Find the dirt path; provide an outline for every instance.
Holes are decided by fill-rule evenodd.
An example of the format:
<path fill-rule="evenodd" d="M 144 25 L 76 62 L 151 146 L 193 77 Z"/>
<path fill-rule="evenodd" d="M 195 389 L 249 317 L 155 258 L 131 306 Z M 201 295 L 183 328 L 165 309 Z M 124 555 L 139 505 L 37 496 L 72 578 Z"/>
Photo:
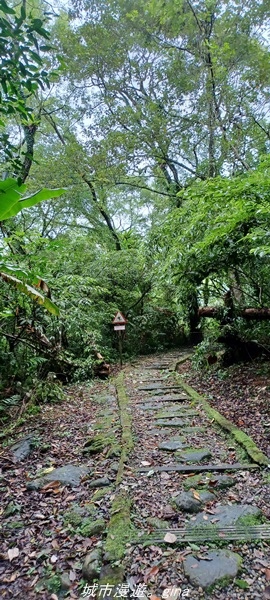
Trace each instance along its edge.
<path fill-rule="evenodd" d="M 44 407 L 42 418 L 33 418 L 21 428 L 21 438 L 30 435 L 31 454 L 17 461 L 11 448 L 4 448 L 1 458 L 2 470 L 1 488 L 2 502 L 2 544 L 0 569 L 1 593 L 3 598 L 54 600 L 92 598 L 130 597 L 175 600 L 186 597 L 231 600 L 270 599 L 270 530 L 267 518 L 270 513 L 268 467 L 257 464 L 268 461 L 258 450 L 241 438 L 221 428 L 214 419 L 203 400 L 182 385 L 182 380 L 173 370 L 181 356 L 179 352 L 142 359 L 127 367 L 113 382 L 70 389 L 65 404 Z"/>

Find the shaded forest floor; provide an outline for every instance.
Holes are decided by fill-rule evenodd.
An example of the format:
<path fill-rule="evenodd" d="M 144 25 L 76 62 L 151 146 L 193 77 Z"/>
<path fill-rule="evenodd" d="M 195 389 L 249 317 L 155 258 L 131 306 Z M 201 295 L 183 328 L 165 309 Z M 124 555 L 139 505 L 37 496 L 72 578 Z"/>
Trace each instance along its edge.
<path fill-rule="evenodd" d="M 190 515 L 175 506 L 174 499 L 185 489 L 192 473 L 167 472 L 167 468 L 177 457 L 160 446 L 170 440 L 179 447 L 207 448 L 211 456 L 200 461 L 202 467 L 212 461 L 216 465 L 223 463 L 250 463 L 250 458 L 205 415 L 200 403 L 191 404 L 188 397 L 177 399 L 182 393 L 180 388 L 175 389 L 175 375 L 165 367 L 172 368 L 184 350 L 156 357 L 143 357 L 123 370 L 122 391 L 115 380 L 67 387 L 65 401 L 59 404 L 43 405 L 41 414 L 29 417 L 3 446 L 0 456 L 1 476 L 0 480 L 1 512 L 0 595 L 6 600 L 54 600 L 91 598 L 94 594 L 84 592 L 93 579 L 91 573 L 85 567 L 85 561 L 92 552 L 103 554 L 95 581 L 106 582 L 117 564 L 124 565 L 124 583 L 131 589 L 146 588 L 142 600 L 175 600 L 171 591 L 172 586 L 188 592 L 193 599 L 248 600 L 270 598 L 270 555 L 268 542 L 254 540 L 251 544 L 234 541 L 224 546 L 232 552 L 240 553 L 243 561 L 242 571 L 234 581 L 209 593 L 189 581 L 184 565 L 188 557 L 208 563 L 210 543 L 182 544 L 164 543 L 164 533 L 158 533 L 160 527 L 170 528 L 171 535 L 190 523 Z M 268 417 L 266 409 L 270 379 L 267 373 L 268 365 L 258 363 L 229 369 L 225 372 L 200 375 L 191 371 L 189 361 L 180 366 L 181 374 L 196 390 L 205 394 L 219 411 L 252 436 L 262 450 L 268 451 L 267 428 Z M 232 472 L 233 488 L 218 490 L 216 475 L 210 491 L 214 494 L 205 507 L 204 519 L 216 521 L 215 510 L 224 505 L 241 504 L 248 509 L 256 505 L 266 520 L 270 517 L 269 494 L 269 475 L 267 469 L 249 469 L 244 467 Z M 59 481 L 57 476 L 35 488 L 35 480 L 66 464 L 88 470 L 75 485 Z M 20 461 L 14 460 L 10 445 L 28 434 L 35 434 L 31 454 Z M 121 521 L 119 530 L 111 530 L 114 515 L 121 515 L 121 508 L 115 508 L 116 499 L 124 494 L 127 499 L 125 507 L 131 507 L 127 521 Z M 131 545 L 128 535 L 157 535 L 158 541 L 146 546 L 141 543 Z M 181 425 L 165 426 L 157 421 L 163 413 L 170 419 L 175 416 L 185 420 L 186 432 Z M 88 445 L 97 435 L 103 438 L 99 451 L 91 454 Z M 122 392 L 127 403 L 124 416 L 119 401 Z M 155 367 L 157 360 L 164 364 L 164 369 Z M 154 472 L 159 465 L 163 466 L 164 472 Z M 200 486 L 192 500 L 200 495 Z M 128 597 L 124 589 L 122 597 Z"/>
<path fill-rule="evenodd" d="M 191 385 L 199 393 L 205 396 L 213 407 L 253 438 L 256 443 L 266 455 L 270 457 L 270 362 L 257 360 L 250 363 L 235 365 L 225 369 L 209 368 L 209 371 L 193 371 L 190 360 L 179 367 L 179 371 L 183 376 L 185 381 Z"/>

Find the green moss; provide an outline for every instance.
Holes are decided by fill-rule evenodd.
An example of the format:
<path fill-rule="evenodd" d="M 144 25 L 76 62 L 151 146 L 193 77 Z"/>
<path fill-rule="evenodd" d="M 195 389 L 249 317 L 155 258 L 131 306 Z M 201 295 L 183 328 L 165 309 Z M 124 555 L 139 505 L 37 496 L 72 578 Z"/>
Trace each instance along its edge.
<path fill-rule="evenodd" d="M 264 466 L 269 464 L 269 458 L 261 452 L 261 451 L 250 437 L 228 420 L 220 414 L 217 410 L 213 409 L 204 397 L 199 395 L 195 390 L 180 379 L 179 383 L 185 392 L 189 394 L 193 400 L 199 401 L 203 406 L 207 415 L 210 419 L 215 421 L 224 429 L 231 433 L 235 440 L 244 448 L 248 455 L 254 462 Z"/>
<path fill-rule="evenodd" d="M 97 502 L 95 501 L 99 500 L 109 493 L 111 493 L 113 488 L 112 486 L 107 486 L 109 487 L 102 488 L 95 491 L 94 493 L 92 502 Z"/>
<path fill-rule="evenodd" d="M 36 587 L 36 591 L 40 591 L 45 588 L 46 588 L 49 593 L 56 593 L 60 590 L 61 586 L 61 580 L 59 575 L 55 574 L 45 578 L 42 578 Z"/>
<path fill-rule="evenodd" d="M 6 523 L 5 526 L 10 529 L 20 529 L 25 527 L 25 523 L 22 521 L 13 521 Z"/>
<path fill-rule="evenodd" d="M 259 515 L 248 514 L 241 517 L 237 520 L 237 525 L 249 527 L 250 526 L 254 526 L 259 525 L 266 521 L 266 519 L 262 516 L 264 515 L 257 514 Z"/>
<path fill-rule="evenodd" d="M 239 579 L 235 579 L 234 581 L 235 585 L 241 589 L 249 589 L 249 585 L 245 580 Z"/>
<path fill-rule="evenodd" d="M 132 434 L 132 419 L 131 412 L 128 407 L 129 403 L 128 397 L 126 394 L 124 384 L 124 376 L 122 372 L 115 380 L 115 384 L 117 392 L 117 397 L 120 414 L 121 434 L 121 455 L 119 463 L 119 467 L 116 479 L 117 486 L 121 481 L 123 477 L 124 465 L 134 446 Z"/>
<path fill-rule="evenodd" d="M 69 524 L 75 527 L 79 526 L 82 522 L 83 517 L 84 515 L 84 511 L 81 507 L 77 505 L 78 506 L 75 505 L 72 510 L 69 511 L 65 513 L 64 518 L 64 522 L 65 524 Z"/>
<path fill-rule="evenodd" d="M 130 513 L 131 501 L 126 493 L 121 491 L 116 496 L 112 504 L 111 515 L 110 521 L 108 527 L 107 536 L 105 544 L 105 555 L 106 561 L 110 562 L 119 561 L 124 557 L 126 550 L 126 544 L 130 541 L 132 530 L 130 518 Z"/>
<path fill-rule="evenodd" d="M 89 439 L 85 444 L 83 449 L 83 453 L 87 453 L 96 454 L 102 452 L 107 446 L 111 447 L 114 441 L 114 436 L 110 435 L 106 434 L 108 435 L 97 434 L 97 435 Z"/>
<path fill-rule="evenodd" d="M 105 565 L 102 569 L 100 578 L 99 583 L 100 586 L 108 584 L 108 585 L 112 586 L 116 586 L 123 581 L 124 575 L 124 570 L 123 566 L 117 566 Z M 114 592 L 113 595 L 114 597 Z"/>
<path fill-rule="evenodd" d="M 83 520 L 79 529 L 81 535 L 85 537 L 90 537 L 94 535 L 101 534 L 105 530 L 106 524 L 105 520 L 101 518 L 94 521 L 91 519 L 87 518 Z"/>

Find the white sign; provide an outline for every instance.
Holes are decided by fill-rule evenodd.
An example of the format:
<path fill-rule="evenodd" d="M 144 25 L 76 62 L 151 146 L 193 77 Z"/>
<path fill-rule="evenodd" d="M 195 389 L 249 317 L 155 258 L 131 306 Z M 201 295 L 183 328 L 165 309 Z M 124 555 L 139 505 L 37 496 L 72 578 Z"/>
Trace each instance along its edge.
<path fill-rule="evenodd" d="M 125 325 L 114 325 L 114 330 L 117 331 L 121 330 L 125 330 Z"/>
<path fill-rule="evenodd" d="M 115 316 L 112 322 L 114 325 L 118 324 L 120 324 L 118 325 L 127 323 L 127 319 L 125 319 L 124 315 L 119 311 L 118 311 Z"/>

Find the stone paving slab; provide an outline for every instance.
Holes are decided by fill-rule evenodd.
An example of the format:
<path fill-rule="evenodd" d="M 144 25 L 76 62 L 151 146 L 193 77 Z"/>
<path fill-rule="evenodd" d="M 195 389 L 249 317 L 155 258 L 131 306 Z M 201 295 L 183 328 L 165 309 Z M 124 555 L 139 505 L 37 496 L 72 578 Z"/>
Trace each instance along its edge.
<path fill-rule="evenodd" d="M 149 472 L 149 470 L 156 472 L 166 472 L 173 471 L 186 473 L 199 472 L 210 472 L 231 471 L 244 470 L 259 469 L 258 465 L 254 464 L 242 464 L 240 463 L 228 464 L 224 464 L 212 465 L 213 464 L 199 465 L 187 465 L 171 464 L 159 466 L 152 466 L 151 469 L 147 467 L 140 467 L 137 471 L 144 472 Z"/>
<path fill-rule="evenodd" d="M 189 449 L 179 452 L 180 453 L 177 452 L 175 456 L 178 460 L 188 462 L 199 462 L 207 458 L 211 458 L 212 455 L 210 450 L 206 448 L 200 448 L 196 449 Z"/>
<path fill-rule="evenodd" d="M 168 421 L 164 419 L 159 419 L 156 421 L 155 421 L 154 425 L 165 427 L 181 427 L 185 425 L 186 423 L 186 422 L 179 418 L 173 418 L 169 420 Z"/>
<path fill-rule="evenodd" d="M 187 445 L 182 443 L 180 440 L 168 440 L 159 444 L 159 447 L 158 445 L 159 450 L 167 451 L 171 452 L 176 451 L 176 450 L 185 448 Z"/>
<path fill-rule="evenodd" d="M 183 389 L 178 385 L 165 385 L 161 383 L 163 382 L 156 382 L 158 383 L 153 383 L 146 385 L 148 384 L 138 386 L 137 390 L 142 391 L 151 391 L 155 393 L 156 393 L 156 390 L 161 390 L 166 392 L 166 390 L 170 391 L 174 391 L 175 390 L 180 392 Z"/>
<path fill-rule="evenodd" d="M 185 394 L 168 394 L 164 395 L 162 390 L 161 394 L 158 393 L 152 396 L 144 396 L 144 398 L 140 401 L 143 402 L 156 402 L 157 404 L 163 402 L 185 402 L 191 398 Z"/>
<path fill-rule="evenodd" d="M 212 514 L 207 514 L 203 511 L 198 514 L 193 520 L 189 522 L 188 527 L 192 528 L 197 526 L 204 525 L 216 527 L 216 526 L 223 527 L 232 525 L 236 524 L 239 520 L 248 516 L 256 517 L 257 518 L 261 516 L 262 512 L 258 507 L 249 505 L 239 504 L 229 505 L 219 506 L 214 509 Z"/>
<path fill-rule="evenodd" d="M 241 566 L 242 561 L 241 557 L 237 554 L 227 550 L 217 550 L 209 552 L 205 555 L 205 559 L 199 559 L 192 555 L 187 556 L 184 560 L 183 565 L 185 574 L 193 585 L 205 589 L 225 578 L 232 579 L 236 576 Z"/>

